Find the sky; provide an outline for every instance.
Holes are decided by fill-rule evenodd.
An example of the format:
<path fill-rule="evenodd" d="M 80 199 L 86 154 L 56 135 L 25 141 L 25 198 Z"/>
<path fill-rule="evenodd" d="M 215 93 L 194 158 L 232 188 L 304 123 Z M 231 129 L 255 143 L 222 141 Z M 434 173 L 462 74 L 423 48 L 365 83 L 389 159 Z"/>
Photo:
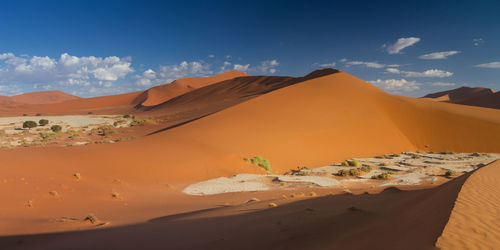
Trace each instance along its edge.
<path fill-rule="evenodd" d="M 254 75 L 273 75 L 302 76 L 316 69 L 333 67 L 358 77 L 394 94 L 419 97 L 428 93 L 466 86 L 500 89 L 500 1 L 249 1 L 91 1 L 29 1 L 18 0 L 0 2 L 0 95 L 13 95 L 34 91 L 57 90 L 84 97 L 108 95 L 143 90 L 156 85 L 168 83 L 178 78 L 211 75 L 235 69 Z"/>

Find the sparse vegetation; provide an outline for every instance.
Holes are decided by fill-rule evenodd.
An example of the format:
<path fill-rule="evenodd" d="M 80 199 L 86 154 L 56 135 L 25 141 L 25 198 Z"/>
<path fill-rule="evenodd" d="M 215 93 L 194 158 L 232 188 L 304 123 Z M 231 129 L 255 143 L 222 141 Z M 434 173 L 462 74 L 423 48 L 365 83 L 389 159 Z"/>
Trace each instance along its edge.
<path fill-rule="evenodd" d="M 447 170 L 445 174 L 445 176 L 450 177 L 456 175 L 456 171 L 452 170 Z"/>
<path fill-rule="evenodd" d="M 36 127 L 37 127 L 37 123 L 34 121 L 25 121 L 23 124 L 23 128 L 27 128 L 30 129 Z"/>
<path fill-rule="evenodd" d="M 287 174 L 299 176 L 309 176 L 310 174 L 309 168 L 305 166 L 301 167 L 302 166 L 298 166 L 297 169 L 297 170 L 292 169 L 288 174 L 287 172 Z"/>
<path fill-rule="evenodd" d="M 37 113 L 36 116 L 41 116 L 42 114 L 41 113 Z"/>
<path fill-rule="evenodd" d="M 263 158 L 259 156 L 256 156 L 251 159 L 248 160 L 253 164 L 258 166 L 266 170 L 268 174 L 271 173 L 271 167 L 270 163 L 267 159 L 263 159 Z M 249 159 L 248 158 L 244 158 L 244 159 L 246 161 L 245 159 Z"/>
<path fill-rule="evenodd" d="M 55 133 L 57 133 L 61 131 L 62 129 L 63 128 L 59 125 L 53 125 L 52 127 L 51 125 L 51 130 Z"/>
<path fill-rule="evenodd" d="M 53 134 L 49 133 L 41 132 L 43 133 L 39 133 L 40 137 L 44 140 L 48 139 L 48 138 Z"/>
<path fill-rule="evenodd" d="M 132 117 L 128 114 L 127 114 L 122 117 L 124 118 L 128 118 Z"/>
<path fill-rule="evenodd" d="M 372 176 L 372 179 L 382 180 L 386 180 L 389 179 L 389 178 L 392 173 L 393 172 L 388 172 L 390 171 L 386 172 L 376 175 Z"/>
<path fill-rule="evenodd" d="M 81 177 L 80 173 L 76 172 L 78 173 L 74 173 L 73 176 L 78 180 L 82 179 L 81 178 Z"/>
<path fill-rule="evenodd" d="M 98 221 L 97 217 L 95 215 L 91 214 L 87 215 L 84 219 L 84 221 L 88 221 L 93 224 L 97 223 Z"/>
<path fill-rule="evenodd" d="M 359 162 L 356 160 L 350 160 L 352 161 L 348 161 L 349 166 L 354 166 L 354 167 L 359 165 Z"/>
<path fill-rule="evenodd" d="M 40 126 L 44 126 L 47 125 L 49 122 L 49 120 L 45 119 L 41 119 L 40 118 L 39 123 Z"/>
<path fill-rule="evenodd" d="M 371 166 L 365 165 L 363 166 L 359 169 L 363 172 L 370 172 L 372 170 Z"/>
<path fill-rule="evenodd" d="M 342 161 L 341 164 L 341 166 L 348 166 L 348 162 L 346 161 Z"/>
<path fill-rule="evenodd" d="M 440 154 L 447 155 L 455 154 L 451 151 L 442 151 L 444 152 L 440 152 Z"/>

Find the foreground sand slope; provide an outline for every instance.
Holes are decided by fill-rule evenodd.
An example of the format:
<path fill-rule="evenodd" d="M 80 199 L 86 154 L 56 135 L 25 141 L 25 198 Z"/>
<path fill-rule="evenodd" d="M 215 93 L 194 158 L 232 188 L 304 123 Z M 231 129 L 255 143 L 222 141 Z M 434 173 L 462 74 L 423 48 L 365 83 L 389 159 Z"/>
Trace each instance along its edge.
<path fill-rule="evenodd" d="M 437 246 L 443 249 L 496 249 L 500 247 L 500 211 L 497 209 L 500 205 L 500 197 L 499 193 L 500 185 L 500 162 L 497 162 L 478 170 L 470 177 L 466 181 L 459 194 L 448 222 L 440 238 L 438 239 Z"/>

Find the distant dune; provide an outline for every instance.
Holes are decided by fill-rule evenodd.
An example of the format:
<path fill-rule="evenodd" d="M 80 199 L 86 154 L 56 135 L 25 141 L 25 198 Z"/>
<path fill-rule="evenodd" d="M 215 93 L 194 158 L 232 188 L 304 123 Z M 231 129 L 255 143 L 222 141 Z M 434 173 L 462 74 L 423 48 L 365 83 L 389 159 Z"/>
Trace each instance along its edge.
<path fill-rule="evenodd" d="M 461 87 L 456 89 L 445 91 L 429 94 L 422 98 L 429 98 L 436 101 L 446 102 L 465 105 L 484 107 L 491 108 L 500 109 L 500 92 L 496 92 L 490 89 L 486 88 L 479 88 Z"/>
<path fill-rule="evenodd" d="M 34 104 L 45 104 L 62 102 L 64 101 L 81 99 L 80 97 L 72 95 L 59 91 L 42 91 L 40 92 L 34 92 L 28 93 L 12 96 L 0 96 L 0 104 L 4 105 L 7 104 L 11 105 Z"/>

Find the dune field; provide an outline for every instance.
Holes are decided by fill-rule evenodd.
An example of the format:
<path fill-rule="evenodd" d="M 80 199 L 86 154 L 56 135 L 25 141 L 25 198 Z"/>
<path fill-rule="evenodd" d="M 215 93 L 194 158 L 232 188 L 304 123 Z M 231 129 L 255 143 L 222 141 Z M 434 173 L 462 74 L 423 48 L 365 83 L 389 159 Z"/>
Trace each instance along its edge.
<path fill-rule="evenodd" d="M 498 246 L 499 230 L 486 230 L 498 224 L 496 180 L 500 150 L 500 109 L 454 104 L 452 94 L 416 98 L 392 95 L 354 76 L 335 69 L 322 69 L 301 77 L 253 76 L 235 70 L 213 76 L 180 79 L 142 91 L 111 96 L 84 98 L 53 92 L 30 93 L 30 99 L 9 97 L 0 106 L 0 114 L 10 129 L 21 126 L 22 119 L 43 119 L 66 124 L 76 118 L 85 120 L 85 124 L 68 125 L 62 132 L 51 135 L 60 146 L 54 146 L 39 138 L 40 144 L 0 149 L 0 197 L 4 197 L 0 211 L 0 249 L 29 249 L 35 247 L 47 249 L 134 249 L 138 248 L 187 249 L 249 249 L 264 248 L 293 249 L 458 249 L 481 249 Z M 206 186 L 196 184 L 214 180 L 230 180 L 235 190 L 209 193 Z M 71 126 L 78 126 L 80 145 L 68 145 Z"/>

